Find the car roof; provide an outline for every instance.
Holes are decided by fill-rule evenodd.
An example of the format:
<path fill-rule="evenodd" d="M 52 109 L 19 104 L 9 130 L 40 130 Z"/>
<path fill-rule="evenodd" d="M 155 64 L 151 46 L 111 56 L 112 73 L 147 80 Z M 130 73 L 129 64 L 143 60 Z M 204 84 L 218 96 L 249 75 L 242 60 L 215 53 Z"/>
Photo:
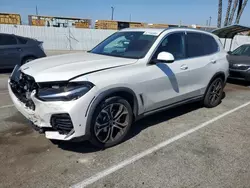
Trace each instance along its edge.
<path fill-rule="evenodd" d="M 144 32 L 155 33 L 155 35 L 160 35 L 162 32 L 167 31 L 191 31 L 207 34 L 211 35 L 217 38 L 213 33 L 205 31 L 198 29 L 192 28 L 176 27 L 170 27 L 168 28 L 128 28 L 120 30 L 118 31 L 121 32 L 132 32 L 132 31 L 136 32 L 136 31 L 140 32 Z"/>
<path fill-rule="evenodd" d="M 14 36 L 18 38 L 22 38 L 28 40 L 36 40 L 31 38 L 18 35 L 9 33 L 0 33 L 0 35 L 3 35 Z"/>
<path fill-rule="evenodd" d="M 167 29 L 161 28 L 126 28 L 119 31 L 135 31 L 150 32 L 162 32 L 166 30 Z"/>
<path fill-rule="evenodd" d="M 250 44 L 243 44 L 240 46 L 250 46 Z"/>

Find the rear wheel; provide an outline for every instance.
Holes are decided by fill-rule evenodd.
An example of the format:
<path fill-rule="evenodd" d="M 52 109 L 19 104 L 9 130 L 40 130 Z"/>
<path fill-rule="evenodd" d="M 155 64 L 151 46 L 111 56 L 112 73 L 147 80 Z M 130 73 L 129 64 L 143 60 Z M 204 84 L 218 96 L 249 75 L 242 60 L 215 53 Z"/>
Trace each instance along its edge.
<path fill-rule="evenodd" d="M 105 100 L 99 104 L 95 111 L 94 115 L 92 119 L 91 130 L 91 136 L 90 140 L 92 144 L 98 147 L 103 148 L 111 147 L 118 144 L 124 140 L 124 139 L 127 135 L 130 129 L 132 122 L 133 116 L 131 107 L 129 103 L 124 99 L 120 97 L 112 97 Z"/>
<path fill-rule="evenodd" d="M 203 103 L 204 103 L 204 106 L 210 108 L 217 106 L 219 103 L 220 105 L 221 100 L 223 96 L 223 93 L 224 83 L 222 79 L 223 78 L 217 77 L 219 78 L 214 79 L 210 84 L 206 92 Z"/>

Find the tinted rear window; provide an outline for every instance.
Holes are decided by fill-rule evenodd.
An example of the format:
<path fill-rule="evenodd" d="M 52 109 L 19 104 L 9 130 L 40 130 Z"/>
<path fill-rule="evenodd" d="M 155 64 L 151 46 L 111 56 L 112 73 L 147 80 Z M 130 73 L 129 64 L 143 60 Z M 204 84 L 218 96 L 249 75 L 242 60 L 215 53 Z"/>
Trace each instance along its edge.
<path fill-rule="evenodd" d="M 213 37 L 208 35 L 202 34 L 200 35 L 202 35 L 202 39 L 204 44 L 204 51 L 205 55 L 213 54 L 213 53 L 217 52 L 219 48 L 217 43 Z"/>
<path fill-rule="evenodd" d="M 16 40 L 15 36 L 9 35 L 0 35 L 0 45 L 13 45 L 17 44 L 17 40 Z"/>
<path fill-rule="evenodd" d="M 187 36 L 186 40 L 187 50 L 187 57 L 191 58 L 192 57 L 196 57 L 203 56 L 204 54 L 203 43 L 202 38 L 200 33 L 188 33 Z"/>

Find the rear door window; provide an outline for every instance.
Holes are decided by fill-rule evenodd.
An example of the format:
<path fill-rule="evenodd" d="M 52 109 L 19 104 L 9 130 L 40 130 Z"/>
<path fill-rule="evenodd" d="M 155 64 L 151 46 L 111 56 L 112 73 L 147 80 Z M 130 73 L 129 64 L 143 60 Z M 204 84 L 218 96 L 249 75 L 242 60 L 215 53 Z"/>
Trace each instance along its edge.
<path fill-rule="evenodd" d="M 217 43 L 213 37 L 205 34 L 200 34 L 202 35 L 202 39 L 204 44 L 204 51 L 205 55 L 207 55 L 215 53 L 219 50 L 219 47 Z"/>
<path fill-rule="evenodd" d="M 186 36 L 186 45 L 187 57 L 190 58 L 197 57 L 205 55 L 204 50 L 204 45 L 202 39 L 202 37 L 200 33 L 190 32 L 188 32 Z"/>
<path fill-rule="evenodd" d="M 1 36 L 0 34 L 0 45 L 16 45 L 17 44 L 17 40 L 16 40 L 15 36 L 10 35 L 6 35 L 2 34 Z"/>

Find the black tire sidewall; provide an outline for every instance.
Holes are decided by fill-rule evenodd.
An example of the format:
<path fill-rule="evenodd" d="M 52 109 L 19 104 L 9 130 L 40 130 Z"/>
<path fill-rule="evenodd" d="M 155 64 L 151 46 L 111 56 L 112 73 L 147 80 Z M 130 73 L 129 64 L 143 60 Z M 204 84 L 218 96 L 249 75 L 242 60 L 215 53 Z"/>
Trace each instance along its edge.
<path fill-rule="evenodd" d="M 90 133 L 90 142 L 95 146 L 103 149 L 106 148 L 114 146 L 122 142 L 126 137 L 127 136 L 133 121 L 133 114 L 132 109 L 130 105 L 127 100 L 123 99 L 122 97 L 116 96 L 115 97 L 111 97 L 104 100 L 97 106 L 95 110 L 91 120 Z M 124 131 L 124 134 L 118 139 L 113 142 L 105 143 L 100 142 L 96 137 L 94 131 L 94 125 L 97 117 L 101 110 L 112 103 L 120 103 L 124 105 L 127 109 L 129 114 L 129 122 L 127 126 Z"/>
<path fill-rule="evenodd" d="M 221 101 L 223 96 L 224 83 L 222 78 L 218 77 L 219 78 L 216 78 L 210 83 L 208 88 L 205 94 L 203 104 L 204 102 L 204 106 L 208 108 L 212 108 L 215 107 L 220 104 Z M 218 81 L 219 79 L 222 85 L 222 88 L 220 94 L 219 99 L 216 103 L 212 104 L 210 103 L 209 99 L 209 95 L 211 91 L 213 84 Z"/>

